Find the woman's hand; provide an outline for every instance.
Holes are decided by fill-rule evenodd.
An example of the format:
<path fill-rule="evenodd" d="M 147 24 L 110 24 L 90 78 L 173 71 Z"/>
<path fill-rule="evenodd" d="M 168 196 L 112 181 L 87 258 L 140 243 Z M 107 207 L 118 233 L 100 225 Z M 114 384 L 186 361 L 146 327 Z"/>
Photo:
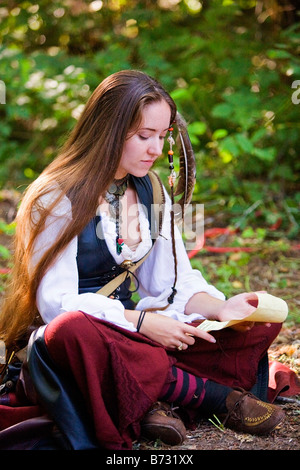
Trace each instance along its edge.
<path fill-rule="evenodd" d="M 140 332 L 149 338 L 167 348 L 175 348 L 184 350 L 195 343 L 195 337 L 198 337 L 210 342 L 215 342 L 215 338 L 210 334 L 190 325 L 160 314 L 151 312 L 147 312 L 145 316 L 141 327 Z"/>
<path fill-rule="evenodd" d="M 249 293 L 243 293 L 232 297 L 225 301 L 219 313 L 218 321 L 241 320 L 247 317 L 255 311 L 257 307 L 258 303 L 258 297 L 254 291 Z M 231 328 L 241 332 L 250 330 L 256 323 L 246 321 L 241 323 L 231 326 Z M 270 325 L 269 323 L 265 323 L 266 327 Z"/>
<path fill-rule="evenodd" d="M 218 320 L 221 321 L 237 320 L 241 320 L 245 318 L 251 314 L 256 310 L 258 302 L 258 296 L 253 292 L 249 293 L 244 293 L 236 295 L 230 298 L 224 302 L 219 312 Z"/>

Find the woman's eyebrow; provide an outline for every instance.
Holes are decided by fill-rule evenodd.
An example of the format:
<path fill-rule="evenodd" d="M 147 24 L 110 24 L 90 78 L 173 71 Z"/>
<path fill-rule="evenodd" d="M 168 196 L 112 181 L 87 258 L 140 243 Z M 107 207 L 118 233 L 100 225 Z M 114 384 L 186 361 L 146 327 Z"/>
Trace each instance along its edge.
<path fill-rule="evenodd" d="M 150 128 L 146 127 L 142 127 L 138 130 L 147 130 L 155 132 L 159 130 L 157 129 Z M 170 128 L 167 128 L 163 130 L 163 132 L 168 130 Z"/>

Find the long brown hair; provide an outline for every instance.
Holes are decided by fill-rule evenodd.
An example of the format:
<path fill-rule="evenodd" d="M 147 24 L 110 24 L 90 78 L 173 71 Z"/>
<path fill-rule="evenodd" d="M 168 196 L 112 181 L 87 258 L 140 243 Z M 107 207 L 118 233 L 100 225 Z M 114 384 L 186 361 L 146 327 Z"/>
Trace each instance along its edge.
<path fill-rule="evenodd" d="M 17 227 L 14 242 L 14 260 L 11 280 L 3 306 L 0 318 L 0 339 L 4 340 L 8 346 L 22 337 L 38 315 L 36 304 L 36 293 L 40 282 L 46 271 L 73 238 L 79 234 L 95 214 L 99 203 L 99 196 L 103 194 L 113 179 L 119 164 L 125 140 L 129 133 L 137 129 L 141 120 L 143 107 L 152 102 L 164 100 L 169 104 L 171 111 L 171 123 L 176 117 L 176 107 L 169 95 L 157 81 L 140 71 L 126 70 L 114 74 L 103 80 L 90 97 L 82 114 L 60 153 L 53 161 L 28 188 L 25 194 L 17 216 Z M 72 218 L 52 245 L 49 239 L 49 247 L 33 269 L 29 269 L 36 239 L 43 230 L 47 219 L 64 196 L 68 197 L 72 206 Z M 56 192 L 57 196 L 46 207 L 41 204 L 41 199 L 52 191 L 54 187 L 59 187 L 60 191 Z"/>

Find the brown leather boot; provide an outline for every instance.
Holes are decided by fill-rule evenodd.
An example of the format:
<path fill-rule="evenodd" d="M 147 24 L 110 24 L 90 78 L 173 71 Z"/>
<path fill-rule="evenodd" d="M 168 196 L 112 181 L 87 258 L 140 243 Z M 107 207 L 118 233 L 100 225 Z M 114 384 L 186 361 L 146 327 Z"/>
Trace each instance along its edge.
<path fill-rule="evenodd" d="M 228 410 L 228 414 L 223 423 L 226 426 L 234 430 L 246 433 L 260 435 L 271 433 L 280 422 L 284 419 L 285 415 L 282 409 L 278 406 L 263 402 L 253 395 L 252 394 L 241 389 L 237 389 L 229 394 L 226 400 L 226 405 Z"/>
<path fill-rule="evenodd" d="M 159 439 L 166 444 L 171 445 L 178 445 L 182 443 L 186 436 L 186 429 L 181 419 L 174 411 L 168 403 L 156 402 L 152 406 L 149 412 L 145 416 L 141 423 L 141 436 L 152 440 Z"/>

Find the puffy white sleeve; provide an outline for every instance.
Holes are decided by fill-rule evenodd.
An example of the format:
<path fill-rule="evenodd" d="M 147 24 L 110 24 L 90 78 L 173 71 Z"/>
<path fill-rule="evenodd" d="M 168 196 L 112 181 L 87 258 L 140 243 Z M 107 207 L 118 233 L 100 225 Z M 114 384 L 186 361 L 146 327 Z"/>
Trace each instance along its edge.
<path fill-rule="evenodd" d="M 171 293 L 175 275 L 170 228 L 170 218 L 169 214 L 170 202 L 167 194 L 167 204 L 161 234 L 157 239 L 150 254 L 143 264 L 138 268 L 139 288 L 139 294 L 141 299 L 136 307 L 142 309 L 152 307 L 159 309 L 168 304 L 167 300 Z M 198 314 L 184 315 L 185 307 L 189 299 L 195 294 L 199 292 L 204 292 L 216 298 L 224 300 L 225 298 L 224 294 L 206 281 L 200 271 L 192 268 L 179 229 L 175 226 L 175 236 L 177 260 L 177 279 L 176 288 L 177 292 L 174 298 L 174 302 L 164 311 L 159 312 L 183 321 L 191 321 L 197 318 L 205 318 Z"/>
<path fill-rule="evenodd" d="M 131 331 L 136 331 L 133 323 L 127 321 L 124 315 L 124 308 L 121 302 L 117 300 L 108 298 L 100 294 L 92 293 L 78 294 L 78 273 L 76 257 L 77 255 L 77 236 L 69 244 L 54 263 L 50 267 L 45 274 L 38 288 L 36 297 L 37 307 L 44 322 L 48 323 L 57 316 L 64 312 L 81 310 L 98 318 L 109 321 L 121 327 Z M 71 221 L 71 205 L 68 199 L 64 197 L 53 213 L 48 217 L 46 226 L 44 230 L 40 235 L 36 243 L 32 263 L 36 264 L 49 245 L 49 239 L 52 243 L 58 236 L 62 228 Z"/>

